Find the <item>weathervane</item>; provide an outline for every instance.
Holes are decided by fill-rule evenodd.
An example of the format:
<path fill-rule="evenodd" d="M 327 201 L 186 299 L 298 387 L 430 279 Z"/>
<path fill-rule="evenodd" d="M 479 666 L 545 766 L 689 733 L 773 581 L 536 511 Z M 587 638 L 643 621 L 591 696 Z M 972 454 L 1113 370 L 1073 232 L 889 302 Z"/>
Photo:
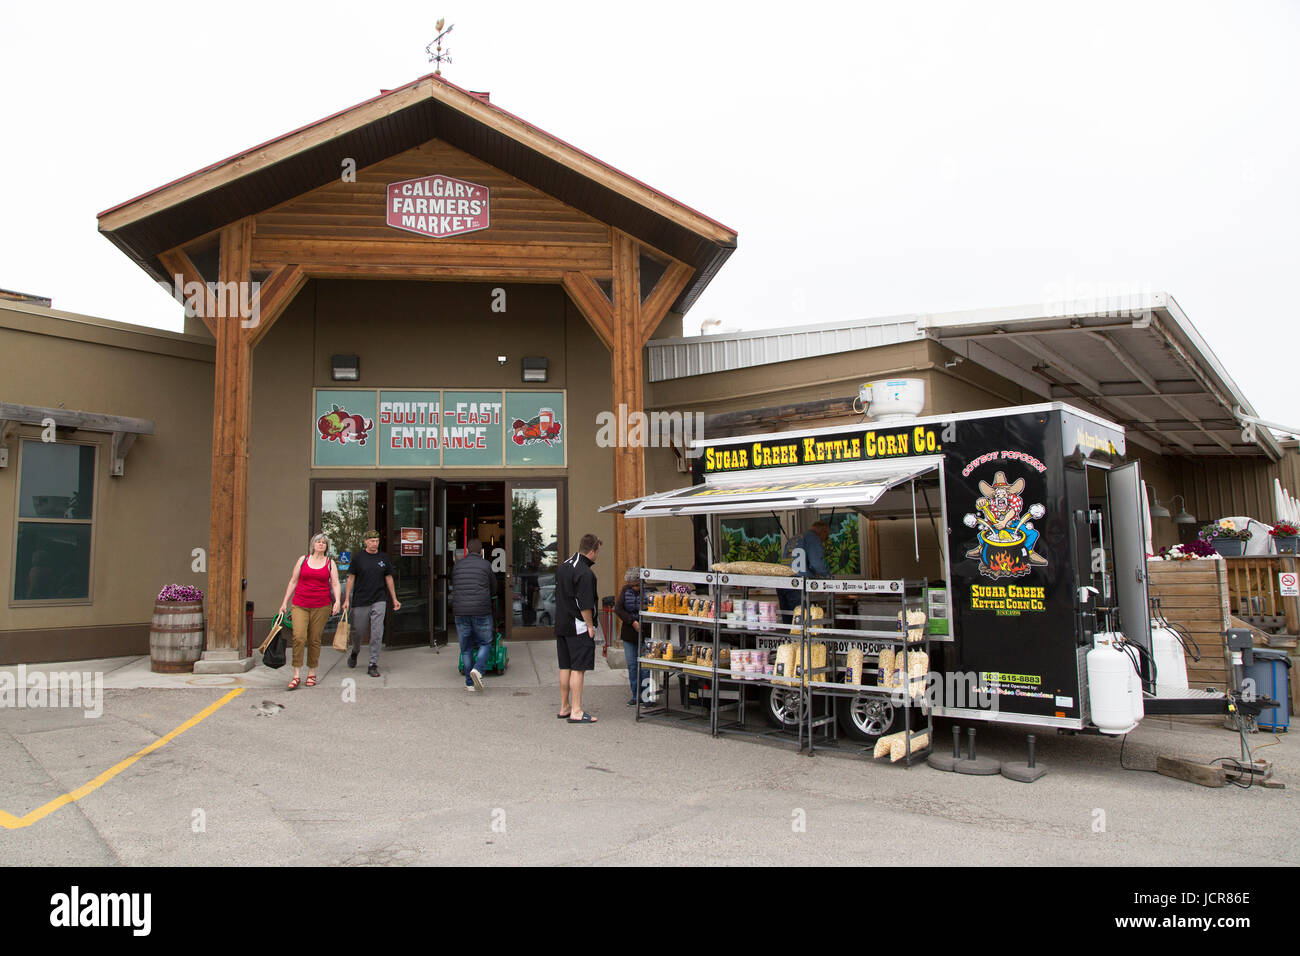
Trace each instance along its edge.
<path fill-rule="evenodd" d="M 445 54 L 442 48 L 442 41 L 454 28 L 454 24 L 443 29 L 445 22 L 445 18 L 440 18 L 435 25 L 435 29 L 438 33 L 434 40 L 426 48 L 430 61 L 436 63 L 435 75 L 441 76 L 441 66 L 443 62 L 452 63 L 448 50 Z"/>

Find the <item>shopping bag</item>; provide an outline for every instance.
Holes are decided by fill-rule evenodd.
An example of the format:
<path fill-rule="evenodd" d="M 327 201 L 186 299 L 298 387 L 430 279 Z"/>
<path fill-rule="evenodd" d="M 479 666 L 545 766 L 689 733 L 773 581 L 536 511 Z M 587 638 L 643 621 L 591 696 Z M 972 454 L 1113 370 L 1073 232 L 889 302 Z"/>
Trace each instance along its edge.
<path fill-rule="evenodd" d="M 288 613 L 280 612 L 273 618 L 271 628 L 266 638 L 259 647 L 258 651 L 264 655 L 272 640 L 281 629 L 283 627 L 291 627 L 291 620 Z"/>
<path fill-rule="evenodd" d="M 263 653 L 263 663 L 267 668 L 276 669 L 284 666 L 286 662 L 286 642 L 282 633 L 275 633 Z"/>
<path fill-rule="evenodd" d="M 344 612 L 338 623 L 335 631 L 332 645 L 334 650 L 345 651 L 349 650 L 350 625 L 349 620 L 350 612 Z"/>

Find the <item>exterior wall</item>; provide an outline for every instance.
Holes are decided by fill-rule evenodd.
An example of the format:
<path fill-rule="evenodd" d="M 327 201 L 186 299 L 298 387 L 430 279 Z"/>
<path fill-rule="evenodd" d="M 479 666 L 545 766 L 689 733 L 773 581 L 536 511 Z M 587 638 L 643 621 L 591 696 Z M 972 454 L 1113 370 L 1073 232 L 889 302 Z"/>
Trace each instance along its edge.
<path fill-rule="evenodd" d="M 311 479 L 409 477 L 478 478 L 567 478 L 568 551 L 589 531 L 601 537 L 612 555 L 613 516 L 595 513 L 612 499 L 612 451 L 596 448 L 596 414 L 610 407 L 610 355 L 558 285 L 427 282 L 371 282 L 330 280 L 309 282 L 254 353 L 253 441 L 250 457 L 248 598 L 256 603 L 258 619 L 269 617 L 280 605 L 292 563 L 306 548 L 312 516 Z M 361 380 L 344 387 L 381 388 L 521 388 L 520 358 L 537 354 L 549 358 L 547 389 L 567 389 L 568 468 L 402 470 L 312 468 L 312 388 L 340 387 L 330 379 L 330 356 L 343 352 L 360 356 Z M 491 312 L 492 289 L 506 289 L 507 312 Z M 497 364 L 498 353 L 510 356 L 507 366 Z"/>
<path fill-rule="evenodd" d="M 13 600 L 17 502 L 21 455 L 17 438 L 10 438 L 10 467 L 0 470 L 0 576 L 5 592 L 0 604 L 0 663 L 36 662 L 147 653 L 149 622 L 156 593 L 167 582 L 206 587 L 206 574 L 192 572 L 192 549 L 206 546 L 208 540 L 213 353 L 211 346 L 193 338 L 16 304 L 0 310 L 0 394 L 8 402 L 147 419 L 156 422 L 156 435 L 139 437 L 127 456 L 124 477 L 110 477 L 111 435 L 82 431 L 58 439 L 97 446 L 91 576 L 91 603 L 16 607 Z M 18 427 L 17 437 L 40 438 L 40 427 Z"/>

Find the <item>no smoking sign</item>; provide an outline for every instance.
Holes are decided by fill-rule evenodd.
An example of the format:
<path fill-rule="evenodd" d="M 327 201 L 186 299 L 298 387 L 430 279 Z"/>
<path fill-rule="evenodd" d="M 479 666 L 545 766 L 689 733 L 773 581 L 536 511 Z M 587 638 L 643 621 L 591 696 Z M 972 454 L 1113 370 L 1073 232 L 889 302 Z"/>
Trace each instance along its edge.
<path fill-rule="evenodd" d="M 1284 572 L 1279 574 L 1280 588 L 1280 594 L 1284 597 L 1300 597 L 1300 584 L 1297 579 L 1297 574 L 1293 572 Z"/>

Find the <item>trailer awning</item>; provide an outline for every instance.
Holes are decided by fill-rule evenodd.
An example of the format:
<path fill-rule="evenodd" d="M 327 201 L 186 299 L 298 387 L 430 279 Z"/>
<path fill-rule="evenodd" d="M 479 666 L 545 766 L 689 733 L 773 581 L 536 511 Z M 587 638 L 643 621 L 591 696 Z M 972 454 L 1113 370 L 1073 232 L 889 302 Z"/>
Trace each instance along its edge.
<path fill-rule="evenodd" d="M 782 477 L 749 474 L 720 477 L 702 484 L 613 503 L 599 510 L 623 513 L 628 517 L 649 517 L 663 515 L 687 515 L 834 507 L 870 506 L 890 489 L 937 468 L 941 460 L 934 457 L 905 459 L 850 469 L 799 469 L 801 474 Z"/>

